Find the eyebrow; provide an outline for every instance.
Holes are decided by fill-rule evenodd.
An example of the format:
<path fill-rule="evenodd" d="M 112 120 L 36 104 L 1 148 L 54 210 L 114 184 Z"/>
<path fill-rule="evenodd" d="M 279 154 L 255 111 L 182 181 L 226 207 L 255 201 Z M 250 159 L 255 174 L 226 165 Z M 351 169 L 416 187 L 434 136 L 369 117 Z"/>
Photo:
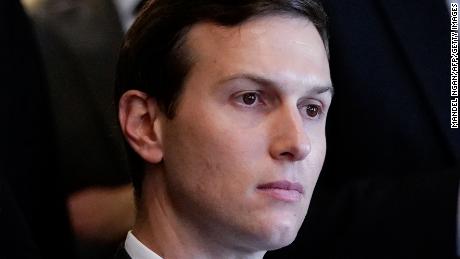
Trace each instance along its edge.
<path fill-rule="evenodd" d="M 240 74 L 236 74 L 229 77 L 219 82 L 219 83 L 223 83 L 228 82 L 234 80 L 241 79 L 248 80 L 254 82 L 259 85 L 266 86 L 268 86 L 272 88 L 279 88 L 283 84 L 278 83 L 274 80 L 261 76 L 255 74 L 251 74 L 244 73 Z M 308 90 L 306 94 L 308 95 L 313 94 L 322 94 L 328 92 L 333 96 L 335 91 L 334 87 L 330 84 L 326 84 L 328 85 L 319 85 L 315 86 Z"/>

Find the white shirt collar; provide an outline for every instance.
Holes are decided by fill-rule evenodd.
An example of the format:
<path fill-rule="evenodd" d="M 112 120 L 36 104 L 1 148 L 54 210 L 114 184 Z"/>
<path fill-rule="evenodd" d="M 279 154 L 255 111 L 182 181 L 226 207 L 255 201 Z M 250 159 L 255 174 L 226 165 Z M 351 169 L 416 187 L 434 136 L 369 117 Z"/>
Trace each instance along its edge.
<path fill-rule="evenodd" d="M 133 235 L 131 231 L 129 231 L 127 235 L 127 237 L 125 241 L 125 249 L 130 257 L 133 259 L 162 259 L 162 257 L 161 257 L 147 247 L 142 243 Z"/>
<path fill-rule="evenodd" d="M 121 23 L 125 32 L 127 31 L 133 22 L 135 18 L 134 10 L 137 5 L 140 1 L 141 0 L 113 0 L 114 4 L 118 13 L 120 20 Z"/>

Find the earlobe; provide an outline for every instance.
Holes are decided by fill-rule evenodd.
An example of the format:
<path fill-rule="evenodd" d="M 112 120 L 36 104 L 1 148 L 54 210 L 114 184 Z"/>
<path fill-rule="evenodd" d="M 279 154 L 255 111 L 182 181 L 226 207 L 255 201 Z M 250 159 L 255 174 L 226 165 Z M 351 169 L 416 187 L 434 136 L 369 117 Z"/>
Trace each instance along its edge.
<path fill-rule="evenodd" d="M 122 95 L 119 102 L 119 119 L 123 135 L 132 148 L 147 162 L 152 164 L 161 162 L 163 158 L 162 137 L 161 131 L 162 127 L 162 114 L 156 101 L 145 93 L 137 90 L 129 90 Z"/>

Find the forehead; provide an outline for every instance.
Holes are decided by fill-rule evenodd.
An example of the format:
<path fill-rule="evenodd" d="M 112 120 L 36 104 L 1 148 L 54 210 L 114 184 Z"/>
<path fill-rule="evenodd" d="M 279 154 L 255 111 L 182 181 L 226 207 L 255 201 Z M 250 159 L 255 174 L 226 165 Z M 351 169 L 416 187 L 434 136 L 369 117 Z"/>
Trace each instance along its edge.
<path fill-rule="evenodd" d="M 269 75 L 282 81 L 297 80 L 311 80 L 326 84 L 329 84 L 329 69 L 327 55 L 321 37 L 314 25 L 308 20 L 302 17 L 282 16 L 265 16 L 252 19 L 238 26 L 227 27 L 208 22 L 199 23 L 193 26 L 186 37 L 186 45 L 191 55 L 192 65 L 192 70 L 206 69 L 208 76 L 213 72 L 223 76 L 230 76 L 237 73 L 252 73 L 260 75 Z"/>

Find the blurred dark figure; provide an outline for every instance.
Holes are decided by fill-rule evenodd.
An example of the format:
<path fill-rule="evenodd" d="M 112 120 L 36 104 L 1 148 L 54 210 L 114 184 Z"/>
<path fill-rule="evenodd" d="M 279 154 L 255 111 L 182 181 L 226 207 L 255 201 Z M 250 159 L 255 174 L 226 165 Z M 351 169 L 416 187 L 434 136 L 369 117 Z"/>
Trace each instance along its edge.
<path fill-rule="evenodd" d="M 118 50 L 120 46 L 123 33 L 115 8 L 109 0 L 46 0 L 32 10 L 31 14 L 38 37 L 40 49 L 44 59 L 46 73 L 51 94 L 50 99 L 51 107 L 56 120 L 56 129 L 59 154 L 59 170 L 64 178 L 66 190 L 71 194 L 90 186 L 114 186 L 129 183 L 128 168 L 113 103 L 113 94 L 114 76 Z"/>
<path fill-rule="evenodd" d="M 123 33 L 124 20 L 119 18 L 118 4 L 126 9 L 128 0 L 43 0 L 29 9 L 34 24 L 45 66 L 45 70 L 49 83 L 50 103 L 55 122 L 54 128 L 58 154 L 58 171 L 67 194 L 67 204 L 73 229 L 76 235 L 79 257 L 87 259 L 112 257 L 114 251 L 125 237 L 134 220 L 134 206 L 132 190 L 130 184 L 129 169 L 113 101 L 113 91 L 116 60 Z M 137 3 L 133 3 L 133 11 Z"/>
<path fill-rule="evenodd" d="M 295 242 L 291 247 L 267 254 L 266 258 L 303 258 L 307 255 L 313 258 L 455 258 L 457 197 L 460 149 L 460 130 L 450 128 L 450 23 L 446 1 L 432 0 L 394 0 L 358 1 L 324 0 L 323 4 L 329 16 L 331 77 L 337 92 L 328 119 L 328 150 L 324 169 L 317 185 L 305 224 Z"/>
<path fill-rule="evenodd" d="M 55 146 L 53 140 L 52 122 L 46 90 L 41 61 L 39 57 L 35 39 L 29 22 L 18 0 L 1 0 L 0 5 L 0 56 L 2 101 L 0 110 L 2 121 L 0 129 L 2 140 L 0 162 L 0 228 L 2 232 L 0 239 L 0 258 L 73 258 L 71 235 L 65 207 L 64 196 L 61 191 L 56 172 Z"/>

